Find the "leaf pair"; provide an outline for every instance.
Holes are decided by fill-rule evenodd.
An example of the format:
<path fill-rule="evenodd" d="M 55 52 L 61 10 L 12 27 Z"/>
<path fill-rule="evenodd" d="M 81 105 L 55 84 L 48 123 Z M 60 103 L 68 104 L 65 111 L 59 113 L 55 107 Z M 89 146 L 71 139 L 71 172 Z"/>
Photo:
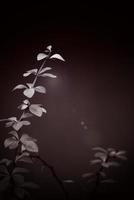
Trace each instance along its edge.
<path fill-rule="evenodd" d="M 46 47 L 45 53 L 43 52 L 44 53 L 39 53 L 37 56 L 37 61 L 38 61 L 49 58 L 50 59 L 58 59 L 62 61 L 65 61 L 63 57 L 59 54 L 55 54 L 51 55 L 52 50 L 52 46 L 50 45 Z"/>
<path fill-rule="evenodd" d="M 23 125 L 27 125 L 25 126 L 32 124 L 28 121 L 22 119 L 26 118 L 22 116 L 21 119 L 22 120 L 18 120 L 16 117 L 12 117 L 5 119 L 0 120 L 1 121 L 7 121 L 5 125 L 7 127 L 13 127 L 14 130 L 19 131 L 22 127 Z"/>
<path fill-rule="evenodd" d="M 43 68 L 43 69 L 38 71 L 38 69 L 33 69 L 29 70 L 22 75 L 25 77 L 26 77 L 32 74 L 35 75 L 39 76 L 44 77 L 56 78 L 56 76 L 50 73 L 46 73 L 46 71 L 48 71 L 52 69 L 51 67 L 47 67 Z"/>
<path fill-rule="evenodd" d="M 16 131 L 10 131 L 12 132 L 8 133 L 12 135 L 12 137 L 10 137 L 6 139 L 5 138 L 4 145 L 6 149 L 8 147 L 10 149 L 16 149 L 18 146 L 20 142 L 21 145 L 21 152 L 25 151 L 37 153 L 38 152 L 38 148 L 37 143 L 36 145 L 37 140 L 31 137 L 26 134 L 23 134 L 19 140 L 19 137 Z"/>
<path fill-rule="evenodd" d="M 30 104 L 29 100 L 25 99 L 27 100 L 24 100 L 22 104 L 19 106 L 17 107 L 22 110 L 29 109 L 30 112 L 35 115 L 39 117 L 41 117 L 43 113 L 47 113 L 46 109 L 41 106 L 43 105 L 39 104 Z"/>
<path fill-rule="evenodd" d="M 20 84 L 13 88 L 13 91 L 17 89 L 24 89 L 23 93 L 26 97 L 31 98 L 32 98 L 35 92 L 37 92 L 45 94 L 46 92 L 46 90 L 44 86 L 39 86 L 33 87 L 33 84 L 29 83 L 28 83 L 25 85 Z"/>

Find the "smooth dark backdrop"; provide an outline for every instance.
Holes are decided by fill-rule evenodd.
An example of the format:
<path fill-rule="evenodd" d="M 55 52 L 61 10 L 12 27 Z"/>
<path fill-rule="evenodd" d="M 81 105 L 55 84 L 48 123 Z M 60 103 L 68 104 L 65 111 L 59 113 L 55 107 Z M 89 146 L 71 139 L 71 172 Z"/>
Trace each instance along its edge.
<path fill-rule="evenodd" d="M 53 72 L 59 77 L 54 80 L 42 80 L 38 83 L 46 85 L 47 91 L 47 95 L 35 95 L 33 101 L 44 104 L 48 111 L 48 113 L 45 117 L 32 119 L 32 126 L 24 128 L 24 132 L 30 133 L 38 139 L 41 155 L 54 166 L 58 174 L 64 179 L 73 179 L 80 180 L 80 175 L 91 170 L 89 163 L 93 156 L 91 148 L 94 146 L 113 147 L 127 150 L 128 161 L 123 163 L 119 169 L 111 170 L 111 174 L 120 181 L 118 185 L 109 186 L 108 190 L 122 194 L 132 192 L 133 186 L 133 176 L 134 158 L 133 135 L 134 129 L 133 124 L 133 102 L 134 100 L 133 87 L 134 82 L 133 77 L 134 68 L 133 70 L 134 57 L 133 52 L 134 48 L 133 13 L 130 6 L 121 8 L 101 7 L 97 6 L 93 8 L 90 4 L 82 3 L 77 3 L 76 5 L 47 3 L 35 4 L 1 5 L 1 12 L 0 27 L 1 31 L 0 44 L 0 89 L 1 93 L 0 104 L 0 118 L 4 118 L 20 114 L 17 108 L 23 98 L 20 91 L 14 93 L 10 92 L 15 85 L 27 81 L 22 77 L 22 73 L 29 69 L 34 68 L 38 65 L 36 58 L 37 53 L 42 51 L 47 45 L 52 44 L 54 52 L 60 53 L 65 58 L 66 62 L 64 63 L 58 61 L 49 63 L 53 68 Z M 61 194 L 56 184 L 48 173 L 44 173 L 44 180 L 40 171 L 40 165 L 38 164 L 32 171 L 35 181 L 41 183 L 41 189 L 39 193 L 35 192 L 35 199 L 39 197 L 43 200 L 46 196 L 48 199 L 57 194 L 59 200 Z M 81 198 L 80 193 L 79 186 L 70 186 L 66 185 L 71 194 L 72 198 Z M 0 136 L 2 142 L 6 136 L 7 131 L 1 124 L 0 129 Z M 80 123 L 84 120 L 88 129 L 83 129 Z M 7 154 L 3 148 L 1 152 L 1 157 Z"/>

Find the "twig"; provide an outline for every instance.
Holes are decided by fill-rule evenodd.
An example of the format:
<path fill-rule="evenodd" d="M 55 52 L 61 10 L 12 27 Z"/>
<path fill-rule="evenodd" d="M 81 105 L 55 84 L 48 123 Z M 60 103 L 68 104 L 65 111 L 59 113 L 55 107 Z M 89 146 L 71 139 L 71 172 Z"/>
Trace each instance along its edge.
<path fill-rule="evenodd" d="M 70 199 L 69 198 L 68 193 L 65 188 L 63 183 L 56 173 L 54 167 L 49 164 L 43 159 L 38 155 L 34 156 L 36 155 L 30 155 L 31 158 L 35 158 L 39 160 L 42 164 L 50 170 L 52 175 L 56 181 L 63 192 L 66 200 Z"/>

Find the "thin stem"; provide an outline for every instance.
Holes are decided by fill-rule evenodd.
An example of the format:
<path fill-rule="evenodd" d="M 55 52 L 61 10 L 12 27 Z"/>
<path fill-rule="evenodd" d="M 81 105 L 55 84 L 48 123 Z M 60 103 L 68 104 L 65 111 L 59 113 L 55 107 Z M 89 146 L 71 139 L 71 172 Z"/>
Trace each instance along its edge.
<path fill-rule="evenodd" d="M 49 52 L 48 57 L 46 57 L 38 71 L 33 82 L 33 88 L 37 80 L 39 74 L 46 63 L 46 62 L 49 57 L 51 53 L 52 52 Z"/>
<path fill-rule="evenodd" d="M 104 169 L 105 168 L 101 165 L 97 173 L 96 174 L 96 180 L 94 189 L 92 193 L 93 194 L 97 193 L 99 187 L 101 182 L 100 183 L 101 179 L 101 173 Z M 107 154 L 107 159 L 106 157 L 105 163 L 107 163 L 108 162 L 110 158 L 109 154 Z"/>
<path fill-rule="evenodd" d="M 38 155 L 36 156 L 31 155 L 32 158 L 35 158 L 39 160 L 43 165 L 49 169 L 53 177 L 56 181 L 60 187 L 64 194 L 66 200 L 68 200 L 69 199 L 68 192 L 66 191 L 63 183 L 60 179 L 56 173 L 54 169 L 54 167 L 49 164 L 43 159 Z"/>

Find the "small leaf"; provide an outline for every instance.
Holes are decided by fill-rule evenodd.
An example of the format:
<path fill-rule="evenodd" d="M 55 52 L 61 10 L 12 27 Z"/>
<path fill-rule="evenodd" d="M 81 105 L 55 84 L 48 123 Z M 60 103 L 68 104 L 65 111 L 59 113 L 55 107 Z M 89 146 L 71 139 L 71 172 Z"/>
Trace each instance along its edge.
<path fill-rule="evenodd" d="M 127 157 L 122 155 L 119 155 L 116 157 L 122 160 L 127 160 Z"/>
<path fill-rule="evenodd" d="M 120 151 L 119 151 L 115 154 L 118 155 L 122 155 L 126 154 L 126 151 L 122 150 Z"/>
<path fill-rule="evenodd" d="M 47 71 L 53 69 L 50 67 L 46 67 L 42 69 L 39 74 L 41 74 Z"/>
<path fill-rule="evenodd" d="M 30 152 L 34 152 L 37 153 L 38 151 L 38 147 L 36 143 L 35 143 L 37 140 L 28 136 L 27 134 L 23 134 L 20 140 L 24 146 L 26 150 Z"/>
<path fill-rule="evenodd" d="M 106 178 L 106 173 L 101 171 L 100 174 L 103 178 Z"/>
<path fill-rule="evenodd" d="M 35 115 L 39 117 L 41 117 L 43 112 L 42 107 L 40 107 L 40 106 L 36 104 L 32 104 L 29 108 L 30 112 Z"/>
<path fill-rule="evenodd" d="M 37 69 L 34 69 L 30 70 L 23 74 L 24 77 L 26 77 L 32 74 L 36 75 L 36 74 L 38 70 Z"/>
<path fill-rule="evenodd" d="M 37 60 L 39 61 L 43 59 L 48 57 L 48 55 L 44 53 L 39 53 L 37 56 Z"/>
<path fill-rule="evenodd" d="M 35 91 L 40 93 L 44 93 L 45 95 L 46 91 L 46 88 L 42 86 L 37 86 L 36 88 L 35 86 Z"/>
<path fill-rule="evenodd" d="M 24 104 L 29 105 L 30 103 L 28 99 L 25 99 L 23 102 Z"/>
<path fill-rule="evenodd" d="M 26 146 L 25 147 L 27 151 L 37 153 L 38 151 L 38 147 L 36 143 L 32 141 L 26 141 L 28 142 L 24 142 L 26 143 L 22 145 Z"/>
<path fill-rule="evenodd" d="M 94 156 L 97 158 L 100 158 L 104 163 L 107 157 L 107 155 L 106 154 L 101 152 L 97 152 L 97 154 L 96 152 Z"/>
<path fill-rule="evenodd" d="M 94 176 L 94 174 L 92 173 L 85 173 L 81 176 L 84 178 L 88 178 Z"/>
<path fill-rule="evenodd" d="M 17 89 L 23 89 L 28 88 L 24 85 L 21 84 L 16 86 L 13 88 L 13 91 Z"/>
<path fill-rule="evenodd" d="M 108 161 L 110 162 L 107 162 L 108 167 L 114 166 L 117 167 L 121 165 L 117 162 L 113 161 Z"/>
<path fill-rule="evenodd" d="M 93 147 L 92 150 L 99 151 L 104 152 L 102 153 L 107 153 L 107 152 L 104 148 L 100 147 Z"/>
<path fill-rule="evenodd" d="M 38 189 L 39 187 L 40 186 L 32 182 L 25 182 L 22 186 L 22 187 L 30 189 Z"/>
<path fill-rule="evenodd" d="M 23 125 L 23 122 L 21 121 L 17 121 L 19 122 L 14 123 L 12 127 L 17 131 L 20 130 Z"/>
<path fill-rule="evenodd" d="M 102 180 L 101 183 L 114 183 L 116 182 L 112 179 L 105 179 L 107 180 Z"/>
<path fill-rule="evenodd" d="M 4 144 L 5 148 L 9 147 L 7 148 L 11 149 L 14 149 L 18 147 L 19 142 L 18 139 L 17 141 L 15 137 L 12 137 L 5 139 Z"/>
<path fill-rule="evenodd" d="M 21 173 L 25 173 L 30 172 L 28 170 L 24 168 L 17 167 L 13 170 L 12 174 Z"/>
<path fill-rule="evenodd" d="M 52 45 L 50 45 L 45 48 L 51 52 L 52 48 Z"/>
<path fill-rule="evenodd" d="M 27 141 L 32 141 L 37 142 L 37 139 L 31 137 L 27 134 L 23 134 L 21 137 L 21 139 L 20 139 L 22 143 L 25 143 Z"/>
<path fill-rule="evenodd" d="M 15 117 L 11 117 L 6 120 L 13 121 L 17 122 L 17 118 Z"/>
<path fill-rule="evenodd" d="M 111 151 L 115 151 L 115 149 L 113 148 L 109 148 L 106 150 Z"/>
<path fill-rule="evenodd" d="M 99 159 L 95 159 L 90 161 L 92 165 L 93 164 L 97 164 L 103 162 Z"/>
<path fill-rule="evenodd" d="M 23 152 L 21 155 L 17 156 L 16 157 L 16 163 L 17 161 L 29 163 L 33 163 L 31 158 L 28 156 L 31 155 L 27 152 Z"/>
<path fill-rule="evenodd" d="M 47 113 L 47 110 L 45 108 L 41 107 L 42 108 L 42 112 Z"/>
<path fill-rule="evenodd" d="M 28 118 L 34 116 L 30 113 L 26 113 L 26 112 L 22 114 L 21 119 L 23 119 Z"/>
<path fill-rule="evenodd" d="M 13 161 L 6 158 L 4 158 L 0 160 L 0 164 L 6 164 L 4 165 L 9 166 Z"/>
<path fill-rule="evenodd" d="M 31 122 L 27 121 L 21 121 L 23 125 L 27 125 L 26 126 L 31 124 Z"/>
<path fill-rule="evenodd" d="M 33 88 L 27 88 L 29 89 L 25 89 L 23 93 L 26 97 L 31 98 L 32 98 L 35 92 L 35 89 Z"/>
<path fill-rule="evenodd" d="M 19 139 L 19 137 L 17 132 L 15 131 L 11 131 L 7 134 L 10 134 L 14 136 L 18 141 Z"/>
<path fill-rule="evenodd" d="M 62 61 L 65 61 L 63 57 L 59 54 L 55 54 L 51 56 L 50 59 L 58 59 Z"/>
<path fill-rule="evenodd" d="M 64 180 L 65 183 L 74 183 L 74 181 L 72 180 Z"/>
<path fill-rule="evenodd" d="M 40 75 L 42 77 L 44 77 L 57 78 L 57 76 L 49 73 L 45 73 Z"/>
<path fill-rule="evenodd" d="M 24 104 L 20 104 L 22 105 L 18 106 L 18 109 L 22 110 L 26 110 L 24 109 L 28 108 L 28 105 Z"/>
<path fill-rule="evenodd" d="M 6 126 L 7 128 L 12 126 L 14 124 L 13 120 L 12 122 L 8 122 L 5 124 L 5 128 Z"/>

